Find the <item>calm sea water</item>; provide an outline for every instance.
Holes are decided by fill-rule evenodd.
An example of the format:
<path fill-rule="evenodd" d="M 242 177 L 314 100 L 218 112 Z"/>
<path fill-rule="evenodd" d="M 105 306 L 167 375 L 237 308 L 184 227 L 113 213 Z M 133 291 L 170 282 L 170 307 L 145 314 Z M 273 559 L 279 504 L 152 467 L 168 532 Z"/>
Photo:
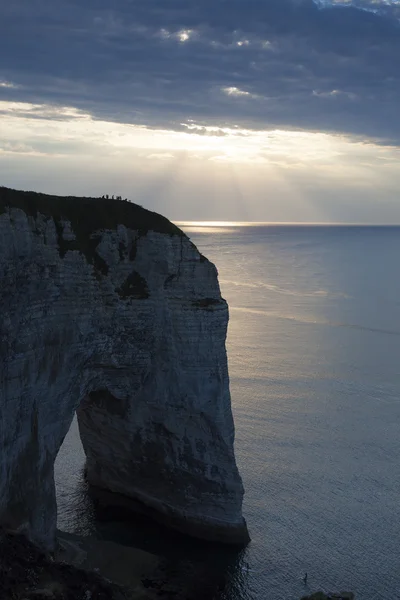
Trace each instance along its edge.
<path fill-rule="evenodd" d="M 224 563 L 228 575 L 226 589 L 220 600 L 296 600 L 307 591 L 348 589 L 356 592 L 357 600 L 400 599 L 400 281 L 398 263 L 400 255 L 400 227 L 250 226 L 202 227 L 185 225 L 184 229 L 201 251 L 218 266 L 222 293 L 231 307 L 228 346 L 232 401 L 236 425 L 236 454 L 246 490 L 244 509 L 253 541 L 245 551 Z M 164 552 L 159 533 L 151 524 L 139 526 L 136 533 L 129 536 L 126 528 L 96 523 L 82 476 L 83 457 L 75 422 L 57 458 L 56 471 L 60 528 L 75 532 L 99 534 Z M 308 571 L 308 587 L 304 586 L 300 578 Z"/>

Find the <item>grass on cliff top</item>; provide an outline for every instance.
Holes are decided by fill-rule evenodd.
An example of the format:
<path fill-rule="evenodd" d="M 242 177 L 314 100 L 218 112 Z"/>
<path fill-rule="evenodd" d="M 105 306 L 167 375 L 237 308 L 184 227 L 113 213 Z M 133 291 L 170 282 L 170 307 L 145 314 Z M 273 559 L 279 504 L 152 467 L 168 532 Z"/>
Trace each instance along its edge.
<path fill-rule="evenodd" d="M 173 235 L 185 236 L 183 232 L 166 218 L 159 214 L 148 210 L 138 205 L 128 201 L 102 198 L 76 197 L 69 196 L 65 197 L 45 194 L 28 191 L 19 191 L 0 186 L 0 214 L 4 213 L 8 207 L 21 209 L 28 215 L 36 217 L 38 213 L 53 218 L 56 223 L 63 219 L 70 221 L 74 232 L 78 234 L 79 230 L 87 236 L 96 231 L 104 229 L 115 229 L 119 225 L 123 225 L 134 230 L 138 230 L 142 234 L 152 231 Z"/>

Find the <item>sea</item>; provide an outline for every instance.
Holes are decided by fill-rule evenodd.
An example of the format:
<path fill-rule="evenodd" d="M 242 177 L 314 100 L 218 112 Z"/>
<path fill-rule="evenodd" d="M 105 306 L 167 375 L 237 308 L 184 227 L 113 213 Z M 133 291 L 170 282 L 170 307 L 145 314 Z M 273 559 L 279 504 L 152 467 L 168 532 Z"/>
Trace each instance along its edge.
<path fill-rule="evenodd" d="M 229 303 L 230 319 L 227 342 L 233 412 L 236 426 L 235 452 L 245 488 L 243 511 L 251 534 L 251 544 L 241 551 L 210 550 L 178 536 L 171 542 L 170 533 L 141 518 L 137 526 L 98 521 L 83 478 L 84 457 L 75 419 L 58 455 L 55 468 L 59 528 L 74 533 L 99 536 L 153 551 L 212 563 L 212 568 L 224 570 L 224 583 L 216 598 L 222 600 L 294 600 L 316 591 L 354 591 L 357 600 L 400 599 L 400 227 L 388 226 L 315 225 L 187 222 L 179 223 L 201 252 L 217 265 L 222 294 Z"/>

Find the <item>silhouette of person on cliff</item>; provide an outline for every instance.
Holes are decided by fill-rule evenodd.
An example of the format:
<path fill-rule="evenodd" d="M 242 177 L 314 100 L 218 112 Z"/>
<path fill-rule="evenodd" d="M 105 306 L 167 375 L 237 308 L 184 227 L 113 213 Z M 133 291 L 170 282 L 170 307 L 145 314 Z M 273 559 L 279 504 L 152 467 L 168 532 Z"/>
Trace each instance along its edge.
<path fill-rule="evenodd" d="M 305 585 L 307 584 L 308 574 L 307 572 L 306 572 L 303 578 L 303 581 Z"/>

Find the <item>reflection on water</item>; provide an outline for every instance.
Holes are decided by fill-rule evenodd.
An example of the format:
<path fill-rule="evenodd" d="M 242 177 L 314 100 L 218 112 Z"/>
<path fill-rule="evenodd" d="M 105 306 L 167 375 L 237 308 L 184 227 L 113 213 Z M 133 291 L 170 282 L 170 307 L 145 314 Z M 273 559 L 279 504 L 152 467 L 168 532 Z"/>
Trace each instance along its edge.
<path fill-rule="evenodd" d="M 84 477 L 85 457 L 79 434 L 77 420 L 75 416 L 55 462 L 55 477 L 58 515 L 57 526 L 61 530 L 80 535 L 95 535 L 96 529 L 93 504 L 88 494 L 88 486 Z"/>
<path fill-rule="evenodd" d="M 276 223 L 262 222 L 250 222 L 228 221 L 175 221 L 174 224 L 183 229 L 186 234 L 190 236 L 192 234 L 224 234 L 237 233 L 238 228 L 242 229 L 245 228 L 251 228 L 256 231 L 259 228 L 263 227 L 276 228 Z M 286 227 L 298 226 L 297 224 L 289 223 L 284 223 Z"/>
<path fill-rule="evenodd" d="M 186 226 L 185 229 L 185 233 L 188 235 L 195 233 L 204 233 L 219 234 L 223 234 L 234 233 L 234 229 L 227 226 L 221 227 L 212 226 L 208 227 L 204 226 Z"/>
<path fill-rule="evenodd" d="M 391 335 L 400 336 L 400 330 L 392 329 L 383 329 L 363 326 L 351 323 L 337 323 L 326 320 L 310 317 L 291 315 L 279 313 L 272 311 L 268 311 L 256 309 L 250 309 L 245 307 L 229 306 L 230 311 L 235 311 L 275 318 L 303 323 L 324 325 L 332 327 L 338 327 L 356 329 L 363 331 L 368 331 L 372 333 L 381 333 L 387 335 Z"/>
<path fill-rule="evenodd" d="M 400 537 L 400 522 L 397 517 L 400 492 L 400 433 L 400 378 L 398 365 L 400 352 L 400 282 L 397 259 L 400 254 L 400 228 L 390 227 L 306 227 L 282 226 L 221 228 L 220 223 L 216 228 L 200 227 L 188 234 L 203 254 L 218 265 L 221 289 L 230 306 L 230 323 L 227 343 L 236 434 L 236 453 L 246 489 L 244 511 L 253 541 L 239 555 L 186 540 L 145 521 L 129 527 L 124 524 L 97 522 L 82 479 L 83 456 L 75 423 L 57 459 L 59 526 L 67 530 L 91 533 L 142 546 L 151 551 L 189 559 L 223 575 L 224 587 L 218 596 L 220 600 L 298 600 L 305 592 L 302 576 L 308 571 L 308 591 L 352 589 L 360 600 L 376 600 L 399 597 L 398 544 Z"/>
<path fill-rule="evenodd" d="M 250 227 L 263 225 L 260 223 L 247 222 L 229 221 L 175 221 L 174 223 L 179 227 L 183 228 L 187 232 L 188 229 L 192 231 L 196 231 L 199 233 L 217 233 L 221 232 L 228 233 L 232 231 L 232 228 L 241 228 L 249 226 Z"/>

